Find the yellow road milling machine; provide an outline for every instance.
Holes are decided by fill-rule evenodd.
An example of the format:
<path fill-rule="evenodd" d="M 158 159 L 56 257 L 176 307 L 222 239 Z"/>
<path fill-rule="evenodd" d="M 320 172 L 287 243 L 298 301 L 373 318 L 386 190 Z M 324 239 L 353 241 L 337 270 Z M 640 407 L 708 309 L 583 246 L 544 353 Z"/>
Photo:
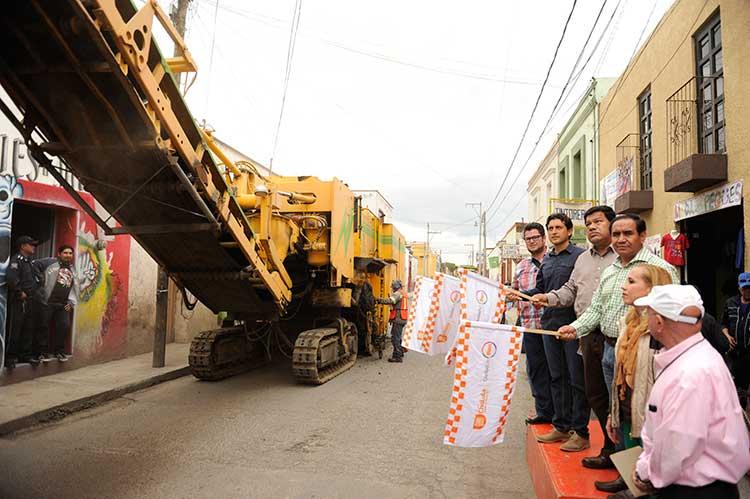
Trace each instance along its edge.
<path fill-rule="evenodd" d="M 386 321 L 385 310 L 376 308 L 373 297 L 387 295 L 390 278 L 405 277 L 406 252 L 403 238 L 393 226 L 374 216 L 341 180 L 324 181 L 312 176 L 262 176 L 254 163 L 232 161 L 222 153 L 209 131 L 197 126 L 179 91 L 172 74 L 196 71 L 196 65 L 181 38 L 155 0 L 138 7 L 128 0 L 20 0 L 7 3 L 0 24 L 0 82 L 12 102 L 0 100 L 0 108 L 24 137 L 31 157 L 54 177 L 107 234 L 130 234 L 168 273 L 184 293 L 186 289 L 214 312 L 226 312 L 224 327 L 195 335 L 188 358 L 195 377 L 214 381 L 267 362 L 273 347 L 291 355 L 294 374 L 299 381 L 320 385 L 352 366 L 359 352 L 382 352 Z M 103 218 L 81 198 L 50 159 L 55 155 L 117 223 Z M 164 59 L 151 35 L 158 22 L 172 38 L 178 55 Z"/>

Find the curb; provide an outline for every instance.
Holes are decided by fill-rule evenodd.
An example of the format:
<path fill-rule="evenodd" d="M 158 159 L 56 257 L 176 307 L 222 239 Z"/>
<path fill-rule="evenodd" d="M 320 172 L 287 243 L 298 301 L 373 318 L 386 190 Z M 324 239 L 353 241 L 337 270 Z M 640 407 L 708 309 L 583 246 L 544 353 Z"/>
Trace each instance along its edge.
<path fill-rule="evenodd" d="M 153 376 L 143 380 L 71 401 L 49 408 L 38 411 L 29 415 L 5 422 L 0 424 L 0 437 L 4 437 L 23 429 L 39 424 L 62 420 L 69 415 L 84 410 L 89 409 L 106 402 L 113 400 L 129 393 L 142 390 L 146 388 L 190 374 L 190 366 L 186 366 Z"/>

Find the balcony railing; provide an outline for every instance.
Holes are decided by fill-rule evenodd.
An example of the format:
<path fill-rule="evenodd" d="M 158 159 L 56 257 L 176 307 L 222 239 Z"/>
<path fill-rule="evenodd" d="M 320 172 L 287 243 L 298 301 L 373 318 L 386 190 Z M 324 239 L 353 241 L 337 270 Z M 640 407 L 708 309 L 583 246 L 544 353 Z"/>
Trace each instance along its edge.
<path fill-rule="evenodd" d="M 673 165 L 692 155 L 700 152 L 699 147 L 700 126 L 702 125 L 706 128 L 712 128 L 713 112 L 704 113 L 703 119 L 710 120 L 704 124 L 699 123 L 700 108 L 709 109 L 713 107 L 714 96 L 712 92 L 713 85 L 709 84 L 715 81 L 716 77 L 693 77 L 672 95 L 667 100 L 667 126 L 668 148 L 667 155 L 668 165 Z M 704 91 L 705 87 L 709 92 Z"/>
<path fill-rule="evenodd" d="M 640 139 L 639 134 L 632 133 L 625 136 L 616 147 L 616 164 L 618 183 L 618 192 L 622 192 L 640 190 L 641 179 L 640 170 Z"/>
<path fill-rule="evenodd" d="M 715 115 L 723 113 L 723 81 L 715 77 L 693 77 L 666 100 L 667 114 L 667 167 L 664 174 L 665 192 L 694 192 L 726 180 L 727 176 L 726 156 L 722 148 L 713 147 L 715 129 L 719 128 L 723 131 L 723 117 Z M 702 148 L 700 138 L 705 136 Z"/>

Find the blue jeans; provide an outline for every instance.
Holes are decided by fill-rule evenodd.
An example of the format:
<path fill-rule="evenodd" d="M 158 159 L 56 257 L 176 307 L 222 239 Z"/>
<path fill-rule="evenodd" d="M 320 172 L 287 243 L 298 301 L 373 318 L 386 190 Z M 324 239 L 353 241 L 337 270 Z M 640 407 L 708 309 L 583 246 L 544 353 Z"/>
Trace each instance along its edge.
<path fill-rule="evenodd" d="M 551 336 L 544 336 L 543 341 L 550 374 L 550 383 L 554 409 L 553 425 L 557 430 L 565 432 L 571 430 L 586 438 L 589 434 L 588 427 L 590 416 L 590 411 L 585 393 L 584 373 L 582 356 L 577 353 L 579 345 L 578 341 L 563 341 Z"/>
<path fill-rule="evenodd" d="M 542 336 L 537 334 L 523 334 L 523 347 L 526 354 L 526 369 L 535 406 L 536 416 L 552 421 L 554 414 L 553 404 L 550 386 L 550 376 L 546 358 Z"/>

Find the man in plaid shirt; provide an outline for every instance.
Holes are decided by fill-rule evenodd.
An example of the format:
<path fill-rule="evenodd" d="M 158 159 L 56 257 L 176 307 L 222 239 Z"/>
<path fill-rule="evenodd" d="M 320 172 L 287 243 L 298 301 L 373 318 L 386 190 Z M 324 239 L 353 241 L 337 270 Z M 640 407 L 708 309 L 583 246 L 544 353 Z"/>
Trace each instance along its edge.
<path fill-rule="evenodd" d="M 541 335 L 534 334 L 524 334 L 523 345 L 526 356 L 526 367 L 533 397 L 534 397 L 536 414 L 525 419 L 527 424 L 535 424 L 550 423 L 554 413 L 550 385 L 550 376 Z M 530 223 L 525 226 L 523 234 L 526 246 L 531 256 L 521 261 L 517 266 L 512 285 L 515 290 L 530 289 L 536 287 L 536 280 L 538 271 L 546 252 L 544 227 L 538 223 Z M 517 302 L 518 312 L 518 319 L 522 327 L 541 328 L 541 309 L 536 308 L 527 302 Z"/>

